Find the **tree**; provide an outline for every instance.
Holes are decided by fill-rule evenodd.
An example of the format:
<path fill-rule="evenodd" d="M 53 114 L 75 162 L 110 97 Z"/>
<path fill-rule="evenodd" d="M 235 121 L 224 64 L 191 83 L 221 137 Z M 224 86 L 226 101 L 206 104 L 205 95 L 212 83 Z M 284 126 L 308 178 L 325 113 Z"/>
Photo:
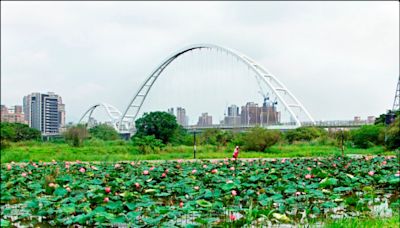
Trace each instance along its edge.
<path fill-rule="evenodd" d="M 144 154 L 147 154 L 161 148 L 165 146 L 162 142 L 161 140 L 157 139 L 152 135 L 148 136 L 136 137 L 132 137 L 132 139 L 133 145 L 138 146 L 140 152 Z"/>
<path fill-rule="evenodd" d="M 85 125 L 79 124 L 78 125 L 68 128 L 66 132 L 64 133 L 64 137 L 66 141 L 72 144 L 72 146 L 77 147 L 78 147 L 82 145 L 84 140 L 89 137 L 89 133 Z"/>
<path fill-rule="evenodd" d="M 291 144 L 295 141 L 310 141 L 319 137 L 327 135 L 327 133 L 325 130 L 316 128 L 314 127 L 300 127 L 295 129 L 287 131 L 285 134 L 285 137 L 290 144 Z"/>
<path fill-rule="evenodd" d="M 96 138 L 98 138 L 102 140 L 116 140 L 120 138 L 118 133 L 113 127 L 106 124 L 101 124 L 99 125 L 98 125 L 89 129 L 89 131 L 90 135 Z"/>
<path fill-rule="evenodd" d="M 386 132 L 386 137 L 385 144 L 386 148 L 391 149 L 395 149 L 400 148 L 400 117 L 397 117 L 393 123 L 387 127 Z"/>
<path fill-rule="evenodd" d="M 155 139 L 160 139 L 165 144 L 170 143 L 173 138 L 178 126 L 175 116 L 165 112 L 156 111 L 156 112 L 145 113 L 143 116 L 135 121 L 136 129 L 137 131 L 135 135 L 136 137 L 140 137 L 154 135 Z"/>
<path fill-rule="evenodd" d="M 1 128 L 0 135 L 0 139 L 3 141 L 7 140 L 8 141 L 13 141 L 15 142 L 29 140 L 39 140 L 41 137 L 41 133 L 39 130 L 32 128 L 25 124 L 17 123 L 10 123 L 4 122 L 6 123 L 0 123 L 0 130 Z"/>
<path fill-rule="evenodd" d="M 383 144 L 383 140 L 381 136 L 380 138 L 381 131 L 385 130 L 384 129 L 383 125 L 364 125 L 357 129 L 351 131 L 351 138 L 355 146 L 356 146 L 360 148 L 367 148 L 371 147 L 375 145 Z"/>
<path fill-rule="evenodd" d="M 243 149 L 245 150 L 260 151 L 264 151 L 268 148 L 277 143 L 280 139 L 280 133 L 279 131 L 275 131 L 269 130 L 259 127 L 255 127 L 255 128 L 250 129 L 250 131 L 244 134 L 243 139 Z"/>

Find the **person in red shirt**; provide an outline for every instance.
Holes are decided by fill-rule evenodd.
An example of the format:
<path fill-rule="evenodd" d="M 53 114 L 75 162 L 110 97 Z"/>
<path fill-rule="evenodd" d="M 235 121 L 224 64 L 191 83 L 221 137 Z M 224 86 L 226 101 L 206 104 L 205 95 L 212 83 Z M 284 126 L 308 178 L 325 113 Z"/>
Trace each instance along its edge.
<path fill-rule="evenodd" d="M 236 146 L 236 147 L 233 154 L 233 158 L 235 158 L 235 161 L 238 157 L 239 153 L 239 146 Z"/>

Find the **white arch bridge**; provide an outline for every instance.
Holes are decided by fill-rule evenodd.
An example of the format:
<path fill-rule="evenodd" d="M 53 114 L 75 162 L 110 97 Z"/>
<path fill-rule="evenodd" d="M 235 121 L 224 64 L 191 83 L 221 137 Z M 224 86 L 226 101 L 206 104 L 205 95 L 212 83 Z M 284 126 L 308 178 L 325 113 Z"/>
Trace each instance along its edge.
<path fill-rule="evenodd" d="M 100 103 L 92 106 L 84 113 L 79 122 L 82 123 L 88 123 L 88 127 L 93 119 L 91 118 L 94 110 L 100 107 L 104 108 L 109 118 L 109 123 L 120 133 L 133 133 L 135 130 L 134 123 L 143 104 L 151 89 L 156 81 L 166 68 L 174 61 L 179 58 L 183 58 L 184 54 L 198 50 L 205 49 L 225 53 L 230 56 L 236 58 L 240 63 L 245 65 L 251 71 L 258 83 L 263 93 L 261 94 L 266 94 L 266 92 L 262 85 L 266 87 L 271 94 L 281 106 L 284 111 L 289 113 L 291 119 L 289 126 L 287 125 L 266 126 L 267 128 L 282 129 L 294 128 L 302 126 L 302 122 L 314 124 L 316 123 L 309 113 L 296 97 L 287 89 L 285 85 L 281 82 L 265 68 L 247 56 L 237 51 L 224 47 L 212 44 L 196 44 L 184 48 L 173 53 L 158 65 L 150 74 L 133 96 L 126 107 L 123 112 L 121 112 L 113 106 L 105 103 Z M 300 119 L 300 115 L 306 118 L 304 119 Z"/>

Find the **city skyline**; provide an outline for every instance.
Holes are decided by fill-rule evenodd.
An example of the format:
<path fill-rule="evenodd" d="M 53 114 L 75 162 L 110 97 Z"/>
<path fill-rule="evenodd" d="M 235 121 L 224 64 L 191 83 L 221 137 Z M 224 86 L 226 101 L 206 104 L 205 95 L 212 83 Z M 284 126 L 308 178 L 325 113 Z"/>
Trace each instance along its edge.
<path fill-rule="evenodd" d="M 2 104 L 20 104 L 24 95 L 35 91 L 42 92 L 53 91 L 62 95 L 67 107 L 67 120 L 76 122 L 87 108 L 94 103 L 107 102 L 124 111 L 131 97 L 151 71 L 166 56 L 188 44 L 206 42 L 219 44 L 236 49 L 253 58 L 272 72 L 295 94 L 316 120 L 351 119 L 355 116 L 376 116 L 391 108 L 399 71 L 398 21 L 399 13 L 396 2 L 330 2 L 326 3 L 232 2 L 143 3 L 139 2 L 116 3 L 104 2 L 99 4 L 71 2 L 46 3 L 2 2 L 1 14 L 2 46 Z M 157 89 L 152 90 L 144 111 L 164 110 L 162 103 L 166 93 L 171 94 L 171 102 L 182 105 L 193 120 L 206 109 L 218 121 L 224 118 L 220 113 L 229 104 L 242 103 L 246 100 L 257 100 L 257 84 L 246 78 L 231 80 L 226 76 L 218 94 L 214 93 L 215 88 L 208 81 L 218 84 L 216 80 L 205 77 L 201 80 L 193 77 L 188 81 L 173 80 L 172 87 L 185 95 L 161 87 L 167 85 L 162 81 L 156 82 Z M 231 90 L 238 91 L 243 84 L 247 86 L 245 90 L 254 94 L 239 101 L 239 93 L 232 94 Z M 192 94 L 193 88 L 185 90 L 185 87 L 195 81 L 199 90 Z M 205 10 L 211 14 L 204 20 L 195 19 Z M 150 8 L 156 12 L 154 17 L 145 14 Z M 218 103 L 212 101 L 223 96 Z M 185 21 L 180 21 L 181 16 L 187 17 Z"/>

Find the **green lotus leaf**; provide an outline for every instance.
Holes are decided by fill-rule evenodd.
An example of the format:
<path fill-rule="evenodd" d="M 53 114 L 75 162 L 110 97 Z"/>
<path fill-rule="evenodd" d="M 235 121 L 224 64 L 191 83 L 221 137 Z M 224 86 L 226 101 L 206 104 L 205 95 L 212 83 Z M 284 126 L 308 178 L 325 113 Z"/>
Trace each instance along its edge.
<path fill-rule="evenodd" d="M 207 207 L 212 207 L 212 203 L 211 203 L 208 201 L 201 199 L 203 200 L 198 200 L 196 201 L 199 206 L 209 208 Z"/>

